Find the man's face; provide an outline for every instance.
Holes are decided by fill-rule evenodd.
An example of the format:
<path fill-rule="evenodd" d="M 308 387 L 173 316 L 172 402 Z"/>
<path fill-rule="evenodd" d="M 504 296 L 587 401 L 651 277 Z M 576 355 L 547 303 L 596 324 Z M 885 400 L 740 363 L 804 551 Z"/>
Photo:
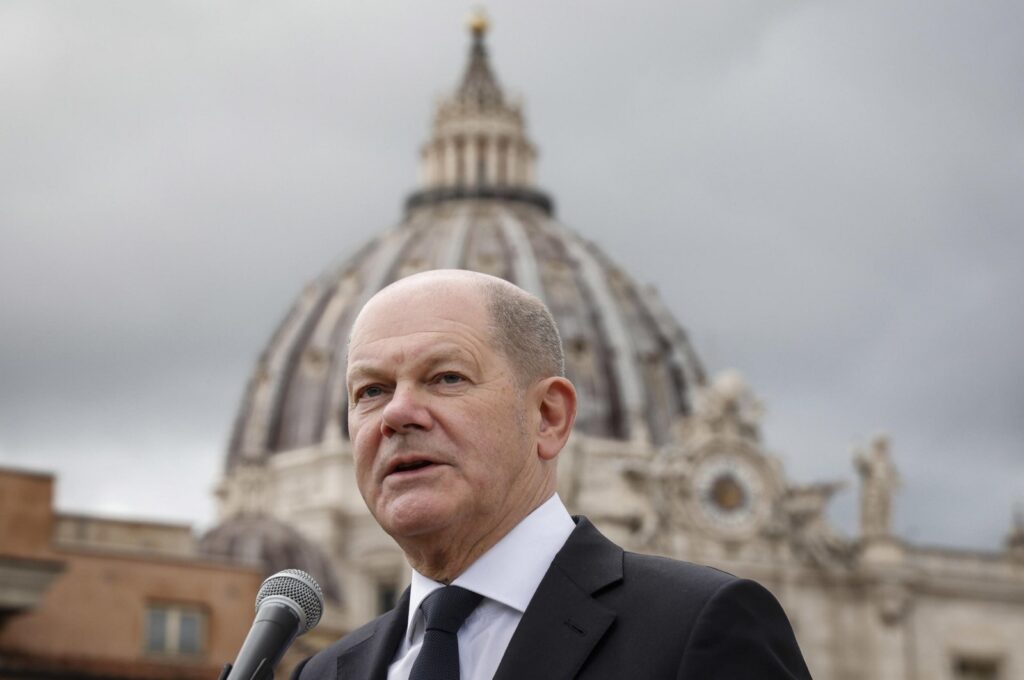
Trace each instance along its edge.
<path fill-rule="evenodd" d="M 349 431 L 353 443 L 358 486 L 369 508 L 381 526 L 395 538 L 440 535 L 465 540 L 484 535 L 529 499 L 531 486 L 541 484 L 535 440 L 527 434 L 533 424 L 512 367 L 491 341 L 488 313 L 479 291 L 463 286 L 441 286 L 429 281 L 426 285 L 405 285 L 381 293 L 364 308 L 353 329 L 348 360 Z"/>

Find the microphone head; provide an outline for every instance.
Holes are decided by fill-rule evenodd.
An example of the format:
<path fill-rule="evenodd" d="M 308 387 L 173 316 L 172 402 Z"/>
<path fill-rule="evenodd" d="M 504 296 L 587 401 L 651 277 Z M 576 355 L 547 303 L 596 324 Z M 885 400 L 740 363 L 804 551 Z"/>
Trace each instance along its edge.
<path fill-rule="evenodd" d="M 324 596 L 318 583 L 306 572 L 296 569 L 285 569 L 265 579 L 258 592 L 255 604 L 257 612 L 263 604 L 271 603 L 282 604 L 292 609 L 301 618 L 298 636 L 306 633 L 318 624 L 322 615 L 324 606 Z"/>

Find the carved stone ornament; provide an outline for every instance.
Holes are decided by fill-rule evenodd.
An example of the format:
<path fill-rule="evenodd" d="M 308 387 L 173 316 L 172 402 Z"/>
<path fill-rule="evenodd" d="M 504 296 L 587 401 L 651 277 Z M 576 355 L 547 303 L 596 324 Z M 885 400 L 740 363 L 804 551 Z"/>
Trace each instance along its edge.
<path fill-rule="evenodd" d="M 910 609 L 911 598 L 907 588 L 901 581 L 893 579 L 888 579 L 881 582 L 874 594 L 874 600 L 880 617 L 883 623 L 889 626 L 895 625 L 902 621 Z"/>
<path fill-rule="evenodd" d="M 730 434 L 755 440 L 759 439 L 759 430 L 763 412 L 761 404 L 738 371 L 731 369 L 719 374 L 710 386 L 700 392 L 696 405 L 696 415 L 703 426 L 712 434 Z"/>
<path fill-rule="evenodd" d="M 834 494 L 846 485 L 841 482 L 830 482 L 789 487 L 782 500 L 780 513 L 784 518 L 784 532 L 795 555 L 805 563 L 831 571 L 848 569 L 852 567 L 854 556 L 853 544 L 837 532 L 828 520 L 826 513 L 827 505 Z"/>
<path fill-rule="evenodd" d="M 622 473 L 631 486 L 649 502 L 651 511 L 644 519 L 639 531 L 638 542 L 646 549 L 665 554 L 671 552 L 673 547 L 672 534 L 679 529 L 685 527 L 683 504 L 690 493 L 690 480 L 692 476 L 692 462 L 676 447 L 666 447 L 658 450 L 650 460 L 632 462 L 623 468 Z"/>

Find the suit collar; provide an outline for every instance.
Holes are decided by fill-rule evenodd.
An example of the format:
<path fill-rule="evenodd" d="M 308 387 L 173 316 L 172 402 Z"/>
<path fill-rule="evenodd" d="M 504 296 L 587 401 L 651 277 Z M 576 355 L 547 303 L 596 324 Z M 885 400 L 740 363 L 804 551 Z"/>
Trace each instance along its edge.
<path fill-rule="evenodd" d="M 520 614 L 524 613 L 544 576 L 576 527 L 575 523 L 556 493 L 529 514 L 451 582 L 512 609 Z M 429 594 L 445 585 L 429 578 L 413 569 L 410 587 L 410 599 L 408 621 L 405 637 L 410 646 L 422 615 L 418 613 L 419 605 Z"/>
<path fill-rule="evenodd" d="M 598 531 L 586 517 L 577 516 L 573 518 L 577 526 L 560 552 L 556 555 L 553 564 L 559 568 L 586 593 L 592 594 L 605 587 L 622 580 L 624 551 Z"/>
<path fill-rule="evenodd" d="M 386 680 L 388 669 L 394 657 L 406 628 L 410 595 L 408 587 L 394 609 L 379 617 L 373 626 L 367 626 L 361 636 L 352 640 L 350 647 L 339 655 L 337 663 L 337 680 Z"/>
<path fill-rule="evenodd" d="M 532 599 L 511 641 L 495 676 L 495 680 L 512 680 L 525 677 L 571 678 L 575 675 L 616 618 L 615 612 L 598 603 L 593 594 L 622 580 L 623 570 L 623 550 L 606 539 L 586 518 L 578 517 L 576 528 L 554 560 Z"/>
<path fill-rule="evenodd" d="M 616 618 L 616 613 L 595 601 L 594 594 L 621 581 L 623 572 L 623 550 L 604 537 L 585 517 L 577 517 L 575 528 L 542 580 L 512 638 L 493 680 L 516 680 L 526 677 L 570 678 L 575 675 Z M 337 658 L 337 680 L 386 680 L 387 672 L 405 632 L 408 617 L 410 593 L 407 588 L 395 608 L 364 629 Z"/>

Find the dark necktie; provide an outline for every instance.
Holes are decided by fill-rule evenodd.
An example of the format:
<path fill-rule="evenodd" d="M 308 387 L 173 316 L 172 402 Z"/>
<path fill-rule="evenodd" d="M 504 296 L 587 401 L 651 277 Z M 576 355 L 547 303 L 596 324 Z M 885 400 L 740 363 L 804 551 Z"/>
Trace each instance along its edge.
<path fill-rule="evenodd" d="M 425 619 L 425 631 L 422 646 L 410 673 L 409 680 L 459 680 L 459 655 L 457 633 L 465 620 L 482 599 L 481 595 L 457 586 L 446 586 L 435 591 L 424 600 L 421 606 Z"/>

